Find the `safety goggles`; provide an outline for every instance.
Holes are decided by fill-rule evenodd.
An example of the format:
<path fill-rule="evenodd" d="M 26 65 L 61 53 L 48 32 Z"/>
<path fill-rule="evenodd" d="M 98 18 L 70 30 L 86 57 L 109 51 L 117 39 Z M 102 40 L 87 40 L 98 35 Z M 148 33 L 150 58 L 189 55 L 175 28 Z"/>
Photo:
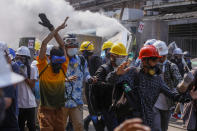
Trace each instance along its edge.
<path fill-rule="evenodd" d="M 55 64 L 61 64 L 65 62 L 66 60 L 65 56 L 60 56 L 62 57 L 58 56 L 52 56 L 51 58 L 51 62 Z"/>
<path fill-rule="evenodd" d="M 66 44 L 76 43 L 76 38 L 65 38 L 64 41 Z"/>

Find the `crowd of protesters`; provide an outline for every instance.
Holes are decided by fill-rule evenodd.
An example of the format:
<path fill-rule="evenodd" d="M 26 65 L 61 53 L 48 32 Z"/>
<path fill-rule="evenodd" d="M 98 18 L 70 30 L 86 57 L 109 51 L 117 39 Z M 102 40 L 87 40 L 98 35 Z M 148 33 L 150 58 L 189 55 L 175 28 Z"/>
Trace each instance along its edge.
<path fill-rule="evenodd" d="M 136 59 L 130 57 L 124 44 L 122 43 L 113 43 L 107 40 L 102 47 L 102 56 L 98 56 L 94 54 L 96 44 L 91 41 L 86 41 L 79 43 L 75 34 L 66 34 L 63 38 L 58 34 L 61 30 L 65 29 L 68 16 L 61 25 L 56 28 L 49 21 L 45 14 L 38 14 L 41 20 L 40 24 L 49 29 L 49 33 L 42 42 L 39 52 L 36 57 L 32 56 L 28 47 L 24 46 L 19 47 L 16 51 L 11 50 L 5 42 L 0 42 L 0 131 L 23 131 L 27 129 L 30 131 L 66 131 L 78 131 L 89 130 L 89 123 L 92 122 L 96 131 L 103 131 L 107 129 L 109 131 L 167 131 L 170 118 L 173 117 L 182 119 L 188 131 L 197 131 L 197 90 L 197 69 L 192 69 L 191 62 L 191 57 L 189 52 L 184 52 L 174 44 L 169 46 L 163 41 L 153 39 L 147 40 L 142 48 L 140 49 L 138 58 Z M 89 115 L 83 120 L 83 105 L 88 104 Z M 54 38 L 59 46 L 49 45 L 48 43 Z M 32 57 L 35 59 L 30 63 Z M 181 113 L 181 116 L 177 115 Z"/>

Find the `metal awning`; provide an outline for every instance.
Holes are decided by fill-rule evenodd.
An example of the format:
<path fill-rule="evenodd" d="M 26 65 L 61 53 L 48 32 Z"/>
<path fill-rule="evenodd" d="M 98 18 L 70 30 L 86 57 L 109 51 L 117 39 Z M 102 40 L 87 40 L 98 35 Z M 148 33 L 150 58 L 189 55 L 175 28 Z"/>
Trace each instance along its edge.
<path fill-rule="evenodd" d="M 197 18 L 197 11 L 193 12 L 189 12 L 183 13 L 175 13 L 162 15 L 150 16 L 146 16 L 142 19 L 145 20 L 169 20 L 182 19 Z"/>

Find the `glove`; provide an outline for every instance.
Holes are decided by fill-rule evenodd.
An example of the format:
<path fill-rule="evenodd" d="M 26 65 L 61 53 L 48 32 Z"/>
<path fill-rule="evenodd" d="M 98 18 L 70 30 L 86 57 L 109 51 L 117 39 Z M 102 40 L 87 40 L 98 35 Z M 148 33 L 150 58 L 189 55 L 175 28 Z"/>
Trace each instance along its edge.
<path fill-rule="evenodd" d="M 40 13 L 38 16 L 40 17 L 41 21 L 42 22 L 39 21 L 38 23 L 43 26 L 46 27 L 51 31 L 55 28 L 54 27 L 50 22 L 44 13 Z"/>
<path fill-rule="evenodd" d="M 188 73 L 184 75 L 184 78 L 182 82 L 178 84 L 178 90 L 182 93 L 186 92 L 190 84 L 193 82 L 194 78 L 194 77 L 191 71 L 189 72 Z"/>

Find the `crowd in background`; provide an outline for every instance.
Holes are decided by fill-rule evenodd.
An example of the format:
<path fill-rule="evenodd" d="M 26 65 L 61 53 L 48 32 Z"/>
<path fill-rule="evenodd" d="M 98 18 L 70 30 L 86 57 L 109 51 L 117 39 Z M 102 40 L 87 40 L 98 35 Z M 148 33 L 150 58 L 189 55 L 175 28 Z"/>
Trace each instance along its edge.
<path fill-rule="evenodd" d="M 104 131 L 106 127 L 110 131 L 151 131 L 167 131 L 170 118 L 182 119 L 188 131 L 197 131 L 197 115 L 196 111 L 197 107 L 196 103 L 197 95 L 197 69 L 192 69 L 191 62 L 191 57 L 188 51 L 184 52 L 174 43 L 168 46 L 164 41 L 152 39 L 146 41 L 135 59 L 132 52 L 128 53 L 124 43 L 113 43 L 110 41 L 106 41 L 101 48 L 102 52 L 102 56 L 98 56 L 94 54 L 95 48 L 95 43 L 91 41 L 86 41 L 79 43 L 75 34 L 67 34 L 62 38 L 58 33 L 65 28 L 68 16 L 61 25 L 56 28 L 49 21 L 45 14 L 38 14 L 41 20 L 40 24 L 49 29 L 49 33 L 42 42 L 41 47 L 38 53 L 32 56 L 27 46 L 20 46 L 15 52 L 4 42 L 0 42 L 0 131 L 24 131 L 27 127 L 29 131 L 63 131 L 68 130 L 81 131 L 89 129 L 89 123 L 92 122 L 96 131 Z M 89 115 L 83 120 L 83 105 L 88 104 Z M 49 45 L 48 43 L 54 38 L 59 46 Z"/>

